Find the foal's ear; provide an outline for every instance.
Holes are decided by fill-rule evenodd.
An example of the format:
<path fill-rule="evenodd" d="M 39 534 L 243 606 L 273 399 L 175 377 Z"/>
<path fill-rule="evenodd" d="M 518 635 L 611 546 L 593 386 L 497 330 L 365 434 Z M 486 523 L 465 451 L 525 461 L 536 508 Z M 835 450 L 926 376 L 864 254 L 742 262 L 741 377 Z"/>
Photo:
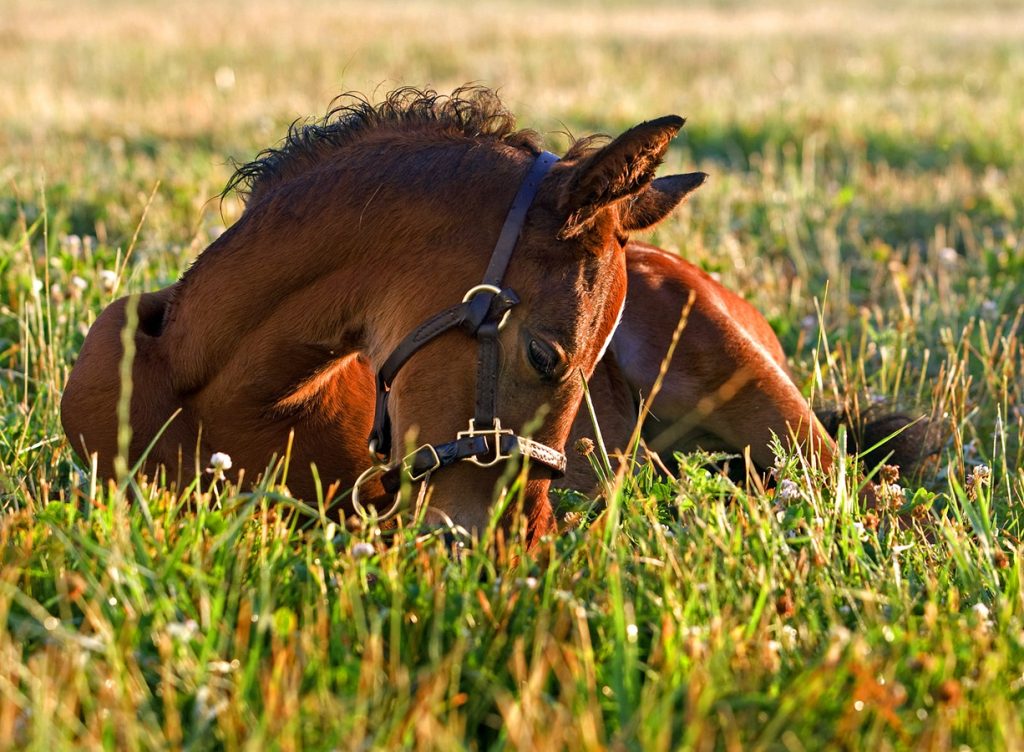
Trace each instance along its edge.
<path fill-rule="evenodd" d="M 640 231 L 652 227 L 663 219 L 692 192 L 702 185 L 708 177 L 706 173 L 696 172 L 687 174 L 675 175 L 655 179 L 643 190 L 624 203 L 620 212 L 620 227 L 626 232 Z"/>
<path fill-rule="evenodd" d="M 558 237 L 564 239 L 574 237 L 584 230 L 590 221 L 601 209 L 628 196 L 637 194 L 650 184 L 670 142 L 686 122 L 682 117 L 670 115 L 635 126 L 587 158 L 575 168 L 575 173 L 567 185 L 561 200 L 562 208 L 569 215 Z"/>

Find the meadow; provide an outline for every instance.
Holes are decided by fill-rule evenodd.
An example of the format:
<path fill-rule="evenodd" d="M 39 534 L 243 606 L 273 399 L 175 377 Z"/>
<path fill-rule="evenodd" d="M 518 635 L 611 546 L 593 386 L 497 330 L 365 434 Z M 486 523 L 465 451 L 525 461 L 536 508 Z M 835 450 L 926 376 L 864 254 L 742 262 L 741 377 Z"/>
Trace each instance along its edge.
<path fill-rule="evenodd" d="M 94 0 L 0 0 L 0 749 L 780 749 L 1024 749 L 1024 343 L 1024 8 L 1017 2 L 950 0 L 624 2 L 330 2 Z M 519 120 L 562 150 L 572 134 L 617 133 L 636 122 L 672 112 L 690 118 L 664 170 L 703 170 L 712 176 L 691 202 L 647 238 L 703 266 L 756 305 L 776 329 L 807 398 L 856 410 L 879 404 L 934 417 L 948 436 L 937 459 L 919 477 L 899 478 L 882 510 L 862 509 L 852 455 L 827 475 L 780 449 L 775 476 L 788 493 L 734 484 L 699 455 L 681 457 L 676 478 L 641 463 L 608 489 L 602 503 L 575 494 L 560 499 L 565 531 L 528 555 L 519 540 L 488 539 L 454 557 L 438 539 L 339 527 L 321 505 L 293 500 L 274 470 L 251 492 L 223 486 L 175 494 L 148 479 L 106 486 L 75 458 L 59 426 L 60 391 L 91 321 L 116 296 L 168 285 L 242 210 L 238 198 L 218 196 L 237 162 L 278 141 L 295 118 L 321 115 L 343 90 L 382 93 L 405 83 L 449 90 L 468 81 L 495 86 Z M 894 525 L 895 510 L 912 509 L 917 525 Z"/>

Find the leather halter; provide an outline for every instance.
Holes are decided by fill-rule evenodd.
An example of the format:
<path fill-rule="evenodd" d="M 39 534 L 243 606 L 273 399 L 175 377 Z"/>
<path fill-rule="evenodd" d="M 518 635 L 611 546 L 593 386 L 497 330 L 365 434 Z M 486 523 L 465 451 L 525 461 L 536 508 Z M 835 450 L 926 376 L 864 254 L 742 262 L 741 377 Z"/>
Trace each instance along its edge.
<path fill-rule="evenodd" d="M 433 339 L 457 327 L 478 340 L 478 369 L 475 413 L 466 431 L 458 432 L 454 440 L 443 444 L 425 444 L 401 460 L 386 466 L 374 465 L 360 476 L 353 490 L 353 504 L 362 515 L 364 511 L 358 500 L 358 487 L 368 475 L 379 471 L 382 485 L 388 493 L 397 494 L 404 474 L 413 482 L 426 479 L 433 472 L 464 459 L 485 468 L 521 454 L 547 468 L 553 478 L 565 474 L 566 456 L 557 450 L 503 428 L 496 414 L 499 359 L 498 336 L 513 307 L 520 302 L 514 291 L 500 285 L 516 247 L 529 210 L 545 177 L 558 157 L 547 151 L 538 155 L 519 188 L 506 217 L 481 284 L 470 289 L 459 304 L 450 307 L 428 319 L 402 340 L 376 373 L 376 401 L 373 427 L 368 442 L 371 455 L 383 464 L 391 454 L 391 423 L 387 407 L 390 390 L 399 370 L 416 352 Z M 394 514 L 397 504 L 385 516 Z"/>

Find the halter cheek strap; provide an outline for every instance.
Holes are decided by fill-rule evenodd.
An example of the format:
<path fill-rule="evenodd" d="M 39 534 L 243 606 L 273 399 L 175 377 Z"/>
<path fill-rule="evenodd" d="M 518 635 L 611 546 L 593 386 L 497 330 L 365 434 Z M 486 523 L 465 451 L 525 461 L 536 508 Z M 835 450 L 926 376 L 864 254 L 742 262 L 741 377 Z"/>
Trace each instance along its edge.
<path fill-rule="evenodd" d="M 421 324 L 400 343 L 376 373 L 376 401 L 373 427 L 368 442 L 371 453 L 383 461 L 391 454 L 391 424 L 387 405 L 391 387 L 400 369 L 416 352 L 433 339 L 455 328 L 460 328 L 478 341 L 478 366 L 476 408 L 467 430 L 458 433 L 454 441 L 437 445 L 425 444 L 401 461 L 385 467 L 371 468 L 361 476 L 353 490 L 353 504 L 360 513 L 365 512 L 358 501 L 359 485 L 369 473 L 379 469 L 382 484 L 389 493 L 398 493 L 403 473 L 415 482 L 438 470 L 462 460 L 486 467 L 519 455 L 525 456 L 549 470 L 554 478 L 564 474 L 567 458 L 559 451 L 503 428 L 497 416 L 497 394 L 499 359 L 498 335 L 519 299 L 511 289 L 501 287 L 502 280 L 518 243 L 528 212 L 545 177 L 559 157 L 543 151 L 535 160 L 512 202 L 481 284 L 470 289 L 460 303 L 442 311 Z"/>
<path fill-rule="evenodd" d="M 374 422 L 368 442 L 369 448 L 374 455 L 386 457 L 391 453 L 391 422 L 387 408 L 391 387 L 401 367 L 420 349 L 433 339 L 458 326 L 472 336 L 481 337 L 481 331 L 487 322 L 496 320 L 499 332 L 512 308 L 520 301 L 513 291 L 492 286 L 481 285 L 471 289 L 461 303 L 444 310 L 424 322 L 400 343 L 376 373 L 376 397 Z M 477 419 L 480 417 L 480 382 L 488 379 L 478 377 Z M 493 369 L 479 370 L 477 374 L 497 374 L 496 365 Z M 492 406 L 494 394 L 490 399 Z"/>

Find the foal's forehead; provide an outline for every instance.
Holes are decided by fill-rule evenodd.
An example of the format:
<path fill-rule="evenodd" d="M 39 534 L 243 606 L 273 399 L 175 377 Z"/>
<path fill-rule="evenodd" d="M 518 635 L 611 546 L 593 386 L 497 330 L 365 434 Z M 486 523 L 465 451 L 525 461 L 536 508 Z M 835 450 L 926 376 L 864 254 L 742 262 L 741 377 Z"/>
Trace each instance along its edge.
<path fill-rule="evenodd" d="M 536 241 L 526 244 L 519 250 L 519 265 L 523 272 L 536 280 L 537 291 L 542 298 L 550 298 L 550 303 L 557 306 L 565 296 L 595 296 L 603 300 L 603 293 L 619 279 L 625 279 L 624 254 L 616 250 L 615 242 L 602 242 L 596 238 L 574 238 L 568 241 L 559 240 L 550 233 L 546 233 Z M 514 258 L 511 269 L 517 266 Z"/>

